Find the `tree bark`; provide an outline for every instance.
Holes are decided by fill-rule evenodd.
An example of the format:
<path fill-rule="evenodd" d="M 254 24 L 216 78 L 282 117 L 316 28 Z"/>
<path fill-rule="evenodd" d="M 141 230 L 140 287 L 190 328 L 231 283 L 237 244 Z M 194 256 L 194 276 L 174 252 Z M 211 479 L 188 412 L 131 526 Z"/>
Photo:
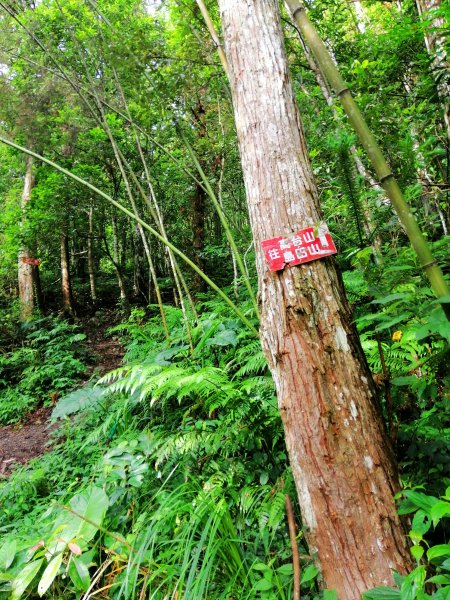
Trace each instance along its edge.
<path fill-rule="evenodd" d="M 274 273 L 270 272 L 261 250 L 261 241 L 281 235 L 288 235 L 320 221 L 318 194 L 307 155 L 302 125 L 294 99 L 284 49 L 276 0 L 219 0 L 230 76 L 236 124 L 251 224 L 255 243 L 261 303 L 261 336 L 263 348 L 275 382 L 288 450 L 303 518 L 303 525 L 311 554 L 319 560 L 326 586 L 336 590 L 342 600 L 360 600 L 362 592 L 374 586 L 392 583 L 391 568 L 404 573 L 410 565 L 405 535 L 392 498 L 399 488 L 395 462 L 380 414 L 373 383 L 358 340 L 335 261 L 328 258 Z"/>
<path fill-rule="evenodd" d="M 70 264 L 69 248 L 68 239 L 67 228 L 65 225 L 61 234 L 60 244 L 61 250 L 61 283 L 62 297 L 63 311 L 67 314 L 71 316 L 74 314 L 72 294 L 69 263 Z"/>
<path fill-rule="evenodd" d="M 20 319 L 26 321 L 32 317 L 34 305 L 33 265 L 27 262 L 30 252 L 26 244 L 22 241 L 18 254 L 18 281 L 20 308 Z M 21 205 L 22 217 L 21 226 L 23 226 L 26 220 L 26 210 L 31 198 L 31 193 L 35 183 L 33 167 L 34 160 L 30 155 L 27 160 L 23 191 L 21 198 Z"/>

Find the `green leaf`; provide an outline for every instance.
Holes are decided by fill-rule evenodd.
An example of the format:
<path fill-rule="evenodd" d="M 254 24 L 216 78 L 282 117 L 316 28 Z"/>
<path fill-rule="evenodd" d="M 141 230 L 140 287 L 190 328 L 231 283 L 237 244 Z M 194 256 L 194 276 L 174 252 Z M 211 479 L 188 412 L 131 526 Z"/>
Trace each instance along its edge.
<path fill-rule="evenodd" d="M 450 587 L 446 586 L 445 588 L 441 588 L 435 592 L 432 596 L 433 600 L 450 600 Z"/>
<path fill-rule="evenodd" d="M 293 565 L 290 563 L 286 563 L 288 564 L 285 564 L 276 569 L 276 572 L 282 575 L 292 575 L 293 571 Z"/>
<path fill-rule="evenodd" d="M 14 560 L 16 553 L 17 548 L 17 544 L 16 540 L 12 540 L 9 542 L 4 543 L 0 549 L 0 571 L 6 571 L 10 566 Z"/>
<path fill-rule="evenodd" d="M 450 556 L 450 544 L 440 544 L 442 545 L 437 545 L 430 548 L 427 552 L 427 556 L 429 560 L 434 560 L 432 559 L 438 558 L 442 556 Z"/>
<path fill-rule="evenodd" d="M 375 328 L 375 331 L 382 331 L 391 327 L 403 321 L 407 320 L 411 317 L 411 313 L 402 313 L 402 314 L 386 322 L 382 323 Z"/>
<path fill-rule="evenodd" d="M 393 302 L 395 300 L 406 299 L 410 299 L 414 295 L 409 292 L 404 292 L 402 293 L 394 293 L 378 299 L 373 300 L 371 304 L 385 304 Z"/>
<path fill-rule="evenodd" d="M 252 569 L 258 571 L 265 571 L 270 570 L 270 567 L 264 563 L 260 562 L 258 563 L 254 563 L 256 564 L 252 565 Z"/>
<path fill-rule="evenodd" d="M 68 543 L 74 541 L 79 544 L 82 541 L 86 543 L 90 541 L 96 534 L 103 521 L 109 502 L 108 498 L 104 491 L 100 488 L 94 486 L 84 491 L 80 494 L 75 495 L 69 502 L 70 508 L 66 508 L 55 523 L 54 531 L 59 533 L 48 546 L 48 550 L 51 554 L 55 555 L 65 549 Z"/>
<path fill-rule="evenodd" d="M 422 510 L 418 510 L 414 516 L 411 529 L 412 531 L 417 532 L 422 535 L 428 532 L 431 525 L 431 521 L 429 515 Z"/>
<path fill-rule="evenodd" d="M 333 589 L 331 590 L 324 590 L 323 595 L 323 600 L 339 600 L 338 597 L 337 591 Z"/>
<path fill-rule="evenodd" d="M 433 577 L 427 580 L 427 581 L 443 585 L 450 585 L 450 575 L 437 575 Z"/>
<path fill-rule="evenodd" d="M 439 500 L 435 497 L 431 496 L 412 490 L 408 490 L 404 492 L 406 497 L 416 507 L 421 509 L 429 514 L 432 508 Z"/>
<path fill-rule="evenodd" d="M 259 580 L 254 587 L 255 592 L 256 591 L 266 591 L 271 590 L 273 586 L 271 581 L 268 580 L 264 578 L 260 580 Z"/>
<path fill-rule="evenodd" d="M 78 389 L 65 396 L 59 400 L 54 409 L 51 416 L 51 420 L 53 421 L 78 412 L 92 408 L 99 403 L 106 393 L 106 389 L 96 386 L 87 386 Z"/>
<path fill-rule="evenodd" d="M 269 475 L 267 471 L 263 471 L 260 475 L 260 484 L 263 485 L 267 484 L 267 483 L 269 479 Z"/>
<path fill-rule="evenodd" d="M 418 380 L 417 376 L 412 375 L 414 376 L 406 376 L 393 378 L 391 381 L 392 384 L 396 386 L 402 386 L 411 385 L 415 384 Z"/>
<path fill-rule="evenodd" d="M 75 535 L 71 538 L 81 538 L 86 542 L 90 541 L 98 531 L 98 526 L 101 526 L 109 503 L 108 497 L 104 491 L 100 488 L 92 487 L 88 496 L 82 494 L 74 496 L 70 502 L 71 508 L 83 518 L 72 515 L 76 522 L 77 527 Z"/>
<path fill-rule="evenodd" d="M 315 578 L 319 571 L 317 567 L 314 565 L 310 565 L 302 572 L 301 579 L 301 583 L 305 583 Z"/>
<path fill-rule="evenodd" d="M 38 585 L 38 595 L 43 596 L 53 582 L 58 573 L 60 567 L 62 562 L 63 556 L 62 552 L 51 560 L 48 564 L 44 572 Z"/>
<path fill-rule="evenodd" d="M 76 588 L 80 591 L 86 591 L 89 587 L 91 580 L 88 569 L 81 559 L 73 557 L 69 565 L 68 571 L 70 577 Z"/>
<path fill-rule="evenodd" d="M 395 589 L 384 586 L 380 586 L 362 594 L 362 600 L 401 600 L 400 591 Z"/>
<path fill-rule="evenodd" d="M 424 553 L 424 549 L 422 546 L 416 545 L 412 547 L 411 547 L 410 551 L 414 558 L 418 561 L 421 559 Z"/>
<path fill-rule="evenodd" d="M 10 600 L 19 600 L 24 592 L 30 584 L 38 572 L 42 564 L 44 559 L 42 558 L 27 564 L 20 572 L 17 576 L 12 583 L 12 592 Z"/>
<path fill-rule="evenodd" d="M 435 527 L 441 519 L 442 517 L 446 517 L 450 516 L 450 502 L 440 501 L 432 506 L 430 513 L 433 523 Z"/>
<path fill-rule="evenodd" d="M 207 340 L 206 345 L 211 346 L 224 346 L 231 345 L 236 346 L 238 341 L 237 336 L 235 331 L 230 329 L 220 331 L 213 337 Z"/>
<path fill-rule="evenodd" d="M 422 590 L 426 578 L 426 574 L 425 567 L 422 565 L 412 571 L 403 581 L 401 586 L 400 593 L 401 600 L 413 600 L 416 598 L 418 591 Z"/>

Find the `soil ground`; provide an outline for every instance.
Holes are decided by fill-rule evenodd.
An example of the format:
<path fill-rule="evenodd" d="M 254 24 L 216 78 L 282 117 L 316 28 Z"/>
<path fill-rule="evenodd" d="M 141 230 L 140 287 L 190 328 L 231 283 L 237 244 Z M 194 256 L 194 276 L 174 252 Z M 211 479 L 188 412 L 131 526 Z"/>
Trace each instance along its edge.
<path fill-rule="evenodd" d="M 24 464 L 33 458 L 41 455 L 50 449 L 49 442 L 51 432 L 55 425 L 50 424 L 50 418 L 53 408 L 49 406 L 39 408 L 35 411 L 27 415 L 25 419 L 17 424 L 0 427 L 0 478 L 7 477 L 18 464 Z M 95 359 L 88 369 L 87 373 L 88 379 L 94 372 L 100 376 L 120 366 L 124 351 L 119 341 L 115 338 L 106 336 L 106 329 L 114 324 L 114 313 L 109 311 L 102 316 L 101 322 L 94 318 L 84 320 L 81 324 L 83 330 L 87 337 L 85 343 L 91 351 Z"/>

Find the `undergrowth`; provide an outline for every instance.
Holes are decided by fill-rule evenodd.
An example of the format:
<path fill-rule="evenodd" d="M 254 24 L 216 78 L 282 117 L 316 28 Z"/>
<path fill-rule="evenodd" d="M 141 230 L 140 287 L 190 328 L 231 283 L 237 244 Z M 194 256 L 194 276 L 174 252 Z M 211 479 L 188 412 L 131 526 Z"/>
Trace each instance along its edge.
<path fill-rule="evenodd" d="M 24 415 L 42 404 L 47 404 L 74 386 L 85 372 L 86 366 L 87 352 L 80 342 L 86 338 L 78 326 L 58 318 L 46 317 L 34 319 L 23 324 L 19 327 L 3 327 L 5 337 L 3 345 L 5 351 L 0 354 L 0 424 L 5 425 L 20 421 Z M 11 320 L 4 316 L 5 321 Z"/>
<path fill-rule="evenodd" d="M 0 502 L 5 513 L 3 548 L 0 552 L 0 567 L 4 557 L 1 589 L 15 599 L 37 591 L 53 597 L 83 597 L 89 590 L 108 589 L 108 598 L 175 598 L 177 594 L 192 598 L 242 598 L 289 599 L 292 592 L 292 557 L 285 513 L 285 494 L 295 498 L 272 381 L 258 342 L 217 302 L 205 303 L 191 332 L 195 350 L 190 351 L 180 310 L 168 307 L 167 314 L 172 333 L 169 341 L 165 341 L 159 318 L 147 318 L 143 310 L 135 309 L 127 322 L 113 329 L 122 335 L 127 348 L 124 366 L 105 376 L 96 387 L 86 386 L 60 399 L 52 414 L 59 424 L 55 451 L 14 472 L 8 483 L 0 484 Z M 302 588 L 305 598 L 314 598 L 316 568 L 311 564 L 305 547 L 301 547 L 303 570 Z M 250 307 L 243 308 L 253 318 Z"/>
<path fill-rule="evenodd" d="M 128 320 L 111 330 L 122 338 L 127 350 L 123 366 L 105 375 L 95 386 L 91 384 L 65 395 L 54 407 L 53 418 L 58 424 L 54 451 L 15 471 L 8 482 L 0 483 L 0 503 L 5 516 L 0 531 L 0 593 L 14 599 L 39 593 L 51 598 L 86 598 L 97 591 L 112 599 L 176 598 L 288 600 L 293 594 L 292 550 L 285 515 L 285 495 L 296 496 L 288 463 L 273 384 L 259 344 L 219 301 L 209 301 L 199 306 L 200 318 L 191 318 L 191 349 L 180 309 L 169 306 L 166 311 L 171 337 L 166 341 L 155 307 L 133 310 Z M 402 511 L 414 513 L 410 536 L 417 567 L 408 577 L 395 576 L 398 588 L 382 588 L 367 593 L 367 599 L 448 598 L 450 547 L 445 543 L 448 493 L 439 498 L 450 477 L 448 458 L 449 441 L 447 360 L 450 331 L 442 310 L 423 285 L 412 255 L 403 249 L 389 268 L 376 269 L 364 253 L 353 257 L 362 276 L 346 276 L 364 351 L 377 383 L 390 436 L 398 453 L 405 488 Z M 319 574 L 298 531 L 303 599 L 335 598 L 332 591 L 318 592 Z M 247 317 L 257 322 L 249 305 L 242 305 Z"/>

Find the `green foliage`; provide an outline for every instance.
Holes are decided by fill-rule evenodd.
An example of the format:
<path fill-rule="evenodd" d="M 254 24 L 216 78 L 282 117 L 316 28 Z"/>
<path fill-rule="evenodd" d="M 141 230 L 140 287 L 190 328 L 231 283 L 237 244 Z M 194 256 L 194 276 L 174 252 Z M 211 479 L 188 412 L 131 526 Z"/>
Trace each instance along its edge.
<path fill-rule="evenodd" d="M 401 600 L 424 600 L 428 599 L 445 600 L 450 596 L 450 543 L 434 544 L 432 533 L 439 529 L 448 532 L 448 527 L 450 515 L 450 488 L 447 488 L 445 495 L 440 498 L 433 497 L 413 489 L 403 491 L 399 514 L 413 514 L 412 527 L 409 536 L 412 543 L 411 553 L 418 566 L 407 576 L 396 575 L 397 590 L 385 587 L 376 588 L 362 595 L 364 600 L 371 600 L 391 598 Z M 436 590 L 430 593 L 430 589 Z"/>
<path fill-rule="evenodd" d="M 171 337 L 165 341 L 141 243 L 133 227 L 103 203 L 45 166 L 37 166 L 37 182 L 25 214 L 19 210 L 25 164 L 15 151 L 0 149 L 0 304 L 9 308 L 0 314 L 0 424 L 12 423 L 56 393 L 60 398 L 52 414 L 58 426 L 53 451 L 0 482 L 1 532 L 6 540 L 0 551 L 1 584 L 17 597 L 43 592 L 54 598 L 82 596 L 91 583 L 114 598 L 185 596 L 219 598 L 288 598 L 292 591 L 291 555 L 284 519 L 284 491 L 294 496 L 273 386 L 258 340 L 251 339 L 220 302 L 197 303 L 200 319 L 191 319 L 192 352 L 180 308 L 164 306 Z M 166 2 L 163 10 L 146 12 L 140 0 L 18 2 L 21 18 L 47 49 L 42 53 L 5 14 L 2 19 L 1 122 L 10 135 L 51 157 L 124 203 L 127 197 L 123 176 L 103 125 L 93 118 L 103 101 L 104 119 L 139 182 L 144 171 L 136 141 L 137 131 L 168 236 L 227 289 L 234 277 L 230 251 L 208 199 L 202 209 L 202 248 L 192 245 L 196 182 L 185 172 L 193 166 L 172 124 L 185 118 L 187 135 L 221 201 L 240 249 L 248 250 L 247 265 L 251 270 L 254 260 L 232 116 L 223 73 L 214 62 L 214 48 L 194 11 L 182 3 Z M 328 107 L 291 27 L 286 24 L 288 50 L 324 215 L 338 244 L 338 257 L 366 356 L 378 385 L 382 406 L 401 464 L 401 477 L 410 485 L 424 484 L 432 494 L 450 482 L 450 442 L 448 357 L 449 325 L 424 282 L 403 232 L 382 194 L 358 166 L 357 157 L 367 169 L 366 157 L 356 148 L 339 106 Z M 359 34 L 352 2 L 316 0 L 309 6 L 379 140 L 442 266 L 448 262 L 448 238 L 437 241 L 448 223 L 448 165 L 436 79 L 445 73 L 427 54 L 422 35 L 434 29 L 431 20 L 419 21 L 414 2 L 363 2 L 366 34 Z M 83 374 L 86 358 L 78 329 L 60 320 L 39 321 L 22 330 L 13 318 L 18 248 L 24 242 L 41 261 L 40 272 L 48 306 L 59 307 L 56 288 L 60 275 L 60 230 L 68 229 L 74 292 L 82 312 L 90 293 L 86 262 L 89 218 L 92 207 L 94 268 L 98 286 L 97 302 L 115 304 L 119 294 L 113 278 L 120 270 L 130 297 L 149 308 L 132 308 L 130 320 L 114 328 L 128 347 L 123 367 L 105 377 L 102 384 L 69 391 Z M 437 555 L 431 558 L 422 539 L 412 547 L 423 563 L 397 587 L 370 592 L 367 598 L 411 597 L 422 592 L 424 576 L 443 577 Z M 154 241 L 151 250 L 164 300 L 172 303 L 174 280 L 163 246 Z M 81 521 L 70 512 L 71 504 L 90 506 L 92 496 L 106 509 L 93 517 L 95 532 L 79 534 Z M 316 598 L 316 571 L 302 546 L 302 598 Z M 442 518 L 434 531 L 421 532 L 438 554 L 446 541 Z M 51 555 L 47 552 L 68 526 L 75 537 Z M 144 219 L 150 218 L 147 202 L 133 189 L 137 206 Z M 421 511 L 431 510 L 423 501 L 414 516 L 416 532 L 423 528 Z M 244 314 L 256 325 L 253 308 L 243 305 Z M 92 7 L 96 5 L 113 26 L 109 26 Z"/>
<path fill-rule="evenodd" d="M 35 579 L 39 596 L 43 596 L 53 583 L 56 577 L 67 571 L 74 589 L 78 591 L 86 591 L 90 583 L 89 568 L 96 549 L 90 543 L 101 528 L 108 505 L 108 498 L 102 489 L 94 486 L 72 497 L 67 506 L 62 507 L 54 506 L 47 512 L 41 532 L 43 538 L 32 547 L 14 542 L 13 547 L 7 541 L 0 549 L 0 556 L 9 552 L 8 558 L 2 569 L 7 570 L 7 575 L 0 584 L 0 592 L 11 592 L 10 599 L 19 599 Z"/>
<path fill-rule="evenodd" d="M 405 480 L 425 485 L 432 492 L 450 483 L 450 465 L 447 458 L 450 448 L 450 423 L 448 419 L 449 383 L 447 368 L 449 356 L 449 325 L 442 308 L 424 284 L 411 250 L 402 248 L 391 259 L 388 265 L 381 265 L 376 269 L 368 265 L 364 274 L 366 285 L 362 285 L 360 277 L 345 277 L 356 308 L 356 320 L 362 345 L 380 391 L 386 420 L 390 422 Z M 444 239 L 434 247 L 437 256 L 443 256 L 448 240 Z"/>
<path fill-rule="evenodd" d="M 6 424 L 18 421 L 31 409 L 43 402 L 48 404 L 53 396 L 69 390 L 85 371 L 85 362 L 87 353 L 80 344 L 85 338 L 76 325 L 72 325 L 60 319 L 45 318 L 27 322 L 22 329 L 22 339 L 11 341 L 12 345 L 9 351 L 0 355 L 0 423 Z"/>
<path fill-rule="evenodd" d="M 240 598 L 289 598 L 292 582 L 291 552 L 285 517 L 285 492 L 294 495 L 272 383 L 259 347 L 239 322 L 231 318 L 223 304 L 210 301 L 192 330 L 195 350 L 190 354 L 180 310 L 173 308 L 167 312 L 173 327 L 170 341 L 164 341 L 159 319 L 146 320 L 135 310 L 127 323 L 119 328 L 127 341 L 129 364 L 103 377 L 101 388 L 82 388 L 58 401 L 53 414 L 61 424 L 55 451 L 38 460 L 34 467 L 18 469 L 0 488 L 0 502 L 6 511 L 4 544 L 14 540 L 20 549 L 11 563 L 3 567 L 3 589 L 47 590 L 46 594 L 76 595 L 92 584 L 99 587 L 106 581 L 112 583 L 111 598 L 135 598 L 145 593 L 158 600 L 177 592 L 195 598 L 227 598 L 238 593 Z M 301 547 L 305 571 L 302 586 L 304 598 L 314 598 L 315 576 L 305 548 Z M 94 576 L 94 564 L 103 574 L 98 581 Z M 29 472 L 40 474 L 33 485 Z"/>

